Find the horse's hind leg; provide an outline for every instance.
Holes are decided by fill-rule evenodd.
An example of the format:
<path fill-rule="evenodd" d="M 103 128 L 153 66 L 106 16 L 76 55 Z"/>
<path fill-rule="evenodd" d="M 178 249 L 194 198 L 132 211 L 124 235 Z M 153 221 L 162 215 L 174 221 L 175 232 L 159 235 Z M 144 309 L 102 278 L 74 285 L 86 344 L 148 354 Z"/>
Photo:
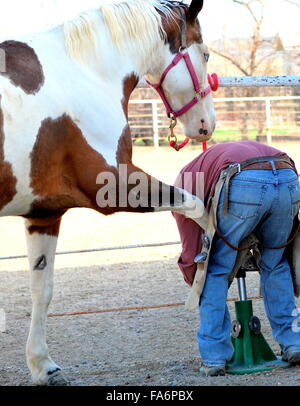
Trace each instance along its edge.
<path fill-rule="evenodd" d="M 33 220 L 26 220 L 25 224 L 26 228 L 26 236 L 30 269 L 30 280 L 32 300 L 32 313 L 30 330 L 26 349 L 27 363 L 32 375 L 33 383 L 37 385 L 60 385 L 67 384 L 61 372 L 61 368 L 53 362 L 49 355 L 48 347 L 46 341 L 46 330 L 47 310 L 52 298 L 53 288 L 53 279 L 54 261 L 60 222 L 59 218 L 50 225 L 45 226 L 37 223 Z"/>

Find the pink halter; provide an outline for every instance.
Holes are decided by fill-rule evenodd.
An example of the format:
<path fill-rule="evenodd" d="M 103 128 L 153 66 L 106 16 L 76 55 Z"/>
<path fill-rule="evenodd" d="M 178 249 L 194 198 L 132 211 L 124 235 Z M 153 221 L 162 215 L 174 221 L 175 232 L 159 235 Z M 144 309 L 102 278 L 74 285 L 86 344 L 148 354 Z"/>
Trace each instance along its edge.
<path fill-rule="evenodd" d="M 151 87 L 155 89 L 161 98 L 165 106 L 168 117 L 176 122 L 176 118 L 181 116 L 188 111 L 203 98 L 204 98 L 213 91 L 216 91 L 218 88 L 218 78 L 217 74 L 208 75 L 209 86 L 206 89 L 202 90 L 195 70 L 189 55 L 188 51 L 184 52 L 179 51 L 171 63 L 164 71 L 158 84 L 151 84 L 148 80 L 147 82 Z M 173 110 L 165 95 L 162 85 L 167 75 L 173 67 L 174 68 L 182 59 L 185 61 L 187 68 L 192 80 L 194 86 L 195 94 L 196 94 L 194 98 L 177 111 Z M 177 150 L 177 151 L 184 147 L 189 141 L 188 137 L 180 144 L 178 146 L 176 140 L 170 141 L 170 146 Z"/>

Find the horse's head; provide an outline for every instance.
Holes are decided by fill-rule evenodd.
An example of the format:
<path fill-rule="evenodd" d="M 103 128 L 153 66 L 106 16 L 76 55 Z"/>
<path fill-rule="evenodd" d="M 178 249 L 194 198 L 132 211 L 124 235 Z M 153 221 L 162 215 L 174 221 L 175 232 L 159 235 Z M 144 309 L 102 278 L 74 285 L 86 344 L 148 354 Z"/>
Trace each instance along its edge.
<path fill-rule="evenodd" d="M 203 0 L 193 0 L 189 6 L 177 1 L 166 2 L 162 0 L 163 4 L 167 4 L 172 12 L 168 15 L 161 13 L 163 26 L 166 35 L 162 49 L 157 51 L 157 65 L 146 77 L 149 83 L 157 90 L 165 104 L 169 117 L 177 118 L 181 121 L 186 136 L 199 141 L 204 141 L 210 138 L 215 128 L 215 114 L 210 84 L 208 80 L 207 67 L 209 52 L 203 41 L 200 25 L 198 21 L 198 15 L 203 6 Z"/>

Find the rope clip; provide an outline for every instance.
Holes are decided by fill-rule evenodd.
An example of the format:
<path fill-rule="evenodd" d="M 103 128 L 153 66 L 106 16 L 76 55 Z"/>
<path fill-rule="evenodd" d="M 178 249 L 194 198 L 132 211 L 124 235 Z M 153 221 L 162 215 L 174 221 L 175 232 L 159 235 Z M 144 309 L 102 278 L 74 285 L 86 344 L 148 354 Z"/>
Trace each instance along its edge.
<path fill-rule="evenodd" d="M 174 132 L 174 130 L 177 125 L 177 121 L 176 116 L 175 118 L 173 114 L 170 114 L 170 125 L 169 127 L 170 131 L 170 135 L 168 136 L 168 140 L 171 147 L 178 151 L 177 137 Z"/>

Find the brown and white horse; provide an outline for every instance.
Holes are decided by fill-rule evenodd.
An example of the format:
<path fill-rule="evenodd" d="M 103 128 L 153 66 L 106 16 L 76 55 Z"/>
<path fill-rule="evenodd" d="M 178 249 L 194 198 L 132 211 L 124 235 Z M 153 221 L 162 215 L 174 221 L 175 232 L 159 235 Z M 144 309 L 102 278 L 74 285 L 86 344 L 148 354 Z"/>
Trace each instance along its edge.
<path fill-rule="evenodd" d="M 54 259 L 61 218 L 68 209 L 78 207 L 90 208 L 106 215 L 120 211 L 145 212 L 168 210 L 176 211 L 192 218 L 200 224 L 204 208 L 200 199 L 181 189 L 171 187 L 155 180 L 132 163 L 132 146 L 130 129 L 128 125 L 128 103 L 130 95 L 142 76 L 152 83 L 159 83 L 163 73 L 165 77 L 162 86 L 165 97 L 176 113 L 196 97 L 196 102 L 179 116 L 186 135 L 199 141 L 210 138 L 215 126 L 215 117 L 211 93 L 195 94 L 195 84 L 190 75 L 185 58 L 179 58 L 175 64 L 170 65 L 178 53 L 187 53 L 202 90 L 208 88 L 206 61 L 208 52 L 203 40 L 197 16 L 203 5 L 203 1 L 193 0 L 189 6 L 179 2 L 160 0 L 125 0 L 90 10 L 73 20 L 44 33 L 10 39 L 0 44 L 1 55 L 5 56 L 5 67 L 0 74 L 0 216 L 21 216 L 25 218 L 33 304 L 31 325 L 27 345 L 27 361 L 34 383 L 40 385 L 65 383 L 61 370 L 50 358 L 46 342 L 46 329 L 47 309 L 52 297 Z M 129 178 L 138 179 L 140 174 L 149 182 L 137 191 Z M 119 196 L 120 185 L 126 186 L 127 200 Z M 129 204 L 129 196 L 133 190 L 136 204 Z M 113 204 L 104 204 L 108 195 L 113 196 Z M 109 173 L 116 182 L 103 181 L 102 174 L 109 181 Z"/>

